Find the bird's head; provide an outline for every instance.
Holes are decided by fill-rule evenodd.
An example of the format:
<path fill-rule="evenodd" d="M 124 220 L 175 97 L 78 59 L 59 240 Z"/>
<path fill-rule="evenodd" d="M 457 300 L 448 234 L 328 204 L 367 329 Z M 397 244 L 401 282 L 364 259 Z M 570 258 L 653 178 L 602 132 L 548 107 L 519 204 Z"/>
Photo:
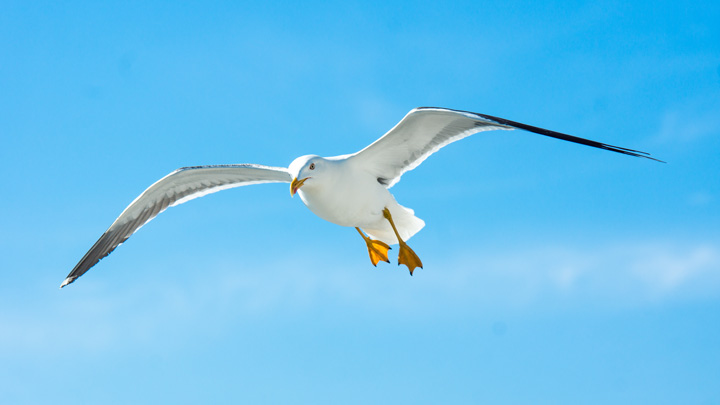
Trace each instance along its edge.
<path fill-rule="evenodd" d="M 294 195 L 302 187 L 307 190 L 312 188 L 323 176 L 326 168 L 326 160 L 316 155 L 305 155 L 294 160 L 289 167 L 289 171 L 293 179 L 290 186 L 291 195 Z"/>

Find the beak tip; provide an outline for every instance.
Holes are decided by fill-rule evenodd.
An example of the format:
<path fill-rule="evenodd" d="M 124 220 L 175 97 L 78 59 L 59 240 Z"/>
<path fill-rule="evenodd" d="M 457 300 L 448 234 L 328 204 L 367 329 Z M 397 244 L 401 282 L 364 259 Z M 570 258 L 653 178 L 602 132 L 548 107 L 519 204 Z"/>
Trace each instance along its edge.
<path fill-rule="evenodd" d="M 294 196 L 298 190 L 303 184 L 307 178 L 300 180 L 296 178 L 294 178 L 290 185 L 290 189 L 291 197 L 295 197 Z"/>

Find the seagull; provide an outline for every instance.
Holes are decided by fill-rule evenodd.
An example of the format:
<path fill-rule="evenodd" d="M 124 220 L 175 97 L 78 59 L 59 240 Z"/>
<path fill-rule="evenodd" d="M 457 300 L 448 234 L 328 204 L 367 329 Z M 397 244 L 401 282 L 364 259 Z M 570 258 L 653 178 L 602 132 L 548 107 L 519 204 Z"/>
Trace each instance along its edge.
<path fill-rule="evenodd" d="M 127 207 L 75 266 L 63 282 L 60 288 L 72 283 L 118 247 L 145 224 L 167 208 L 222 190 L 255 184 L 284 182 L 289 183 L 291 196 L 298 194 L 305 205 L 320 218 L 344 227 L 354 227 L 365 242 L 371 262 L 375 267 L 381 260 L 389 263 L 388 254 L 391 245 L 399 244 L 398 265 L 406 265 L 411 275 L 417 267 L 423 268 L 422 262 L 406 242 L 425 226 L 424 221 L 416 217 L 413 210 L 400 205 L 389 191 L 400 179 L 404 173 L 415 168 L 431 155 L 446 145 L 482 131 L 516 129 L 623 154 L 663 162 L 644 152 L 615 146 L 520 123 L 489 115 L 436 107 L 420 107 L 412 110 L 393 128 L 369 146 L 356 153 L 332 157 L 309 155 L 298 157 L 287 168 L 248 164 L 213 165 L 184 167 L 174 171 L 150 186 Z"/>

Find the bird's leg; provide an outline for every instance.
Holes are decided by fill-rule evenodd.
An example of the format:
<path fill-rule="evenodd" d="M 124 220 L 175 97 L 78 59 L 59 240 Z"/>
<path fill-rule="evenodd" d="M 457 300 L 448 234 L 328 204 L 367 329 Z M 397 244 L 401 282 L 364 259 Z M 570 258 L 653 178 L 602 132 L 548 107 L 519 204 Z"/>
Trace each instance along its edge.
<path fill-rule="evenodd" d="M 377 240 L 373 240 L 368 237 L 357 227 L 355 228 L 360 234 L 366 242 L 370 258 L 373 265 L 376 266 L 379 261 L 384 261 L 390 263 L 387 253 L 390 248 L 390 246 L 381 241 Z"/>
<path fill-rule="evenodd" d="M 398 265 L 405 264 L 408 268 L 411 275 L 416 267 L 423 268 L 422 262 L 412 249 L 402 240 L 396 228 L 389 210 L 388 208 L 383 208 L 383 215 L 389 222 L 398 240 L 399 244 Z"/>

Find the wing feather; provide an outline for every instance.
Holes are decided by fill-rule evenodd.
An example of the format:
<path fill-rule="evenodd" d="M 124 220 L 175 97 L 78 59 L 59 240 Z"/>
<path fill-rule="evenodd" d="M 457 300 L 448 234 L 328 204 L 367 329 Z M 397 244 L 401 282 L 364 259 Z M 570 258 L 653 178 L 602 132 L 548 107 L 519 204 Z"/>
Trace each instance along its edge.
<path fill-rule="evenodd" d="M 226 189 L 254 184 L 274 182 L 291 182 L 291 177 L 287 170 L 283 168 L 248 164 L 238 164 L 236 165 L 223 165 L 184 167 L 169 174 L 149 187 L 128 206 L 83 257 L 62 283 L 61 288 L 71 283 L 86 272 L 125 241 L 134 233 L 149 221 L 169 207 L 174 206 L 205 195 Z"/>
<path fill-rule="evenodd" d="M 446 145 L 482 131 L 520 129 L 546 136 L 633 156 L 656 160 L 644 152 L 614 146 L 492 116 L 464 111 L 432 107 L 421 107 L 412 110 L 393 128 L 376 141 L 364 149 L 349 157 L 360 166 L 367 168 L 377 177 L 378 181 L 389 188 L 398 182 L 404 173 L 415 168 L 431 155 Z"/>

